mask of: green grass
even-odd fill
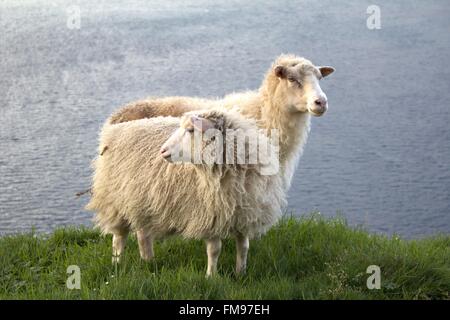
[[[111,237],[101,237],[97,231],[84,228],[61,229],[45,237],[31,234],[9,236],[0,238],[0,299],[449,299],[450,283],[450,236],[445,236],[409,241],[370,234],[362,230],[349,228],[343,220],[325,220],[316,215],[303,219],[285,218],[267,234],[260,239],[251,241],[247,275],[237,278],[233,272],[235,248],[232,240],[225,241],[219,263],[219,276],[205,280],[206,257],[204,243],[200,241],[187,241],[177,238],[157,242],[155,247],[156,259],[148,264],[140,260],[135,237],[129,239],[126,252],[121,264],[117,266],[111,265]],[[66,270],[69,265],[78,265],[81,270],[81,290],[70,290],[66,288]],[[369,275],[365,271],[369,265],[378,265],[381,269],[381,290],[369,290],[365,284]]]

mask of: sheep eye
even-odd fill
[[[211,136],[211,141],[215,141],[215,137],[216,138],[214,135],[212,138]]]
[[[194,128],[192,126],[191,128],[187,128],[186,131],[190,133],[193,133],[194,132]]]
[[[288,82],[289,81],[292,83],[294,83],[298,85],[299,86],[301,86],[301,82],[294,78],[288,78]]]

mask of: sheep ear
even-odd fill
[[[320,70],[322,77],[326,77],[334,72],[336,70],[333,67],[329,66],[322,66],[317,68]]]
[[[281,65],[277,65],[274,69],[274,72],[277,77],[283,79],[287,77],[287,72],[286,67],[285,67]]]
[[[195,129],[201,131],[202,133],[210,129],[214,128],[214,123],[210,120],[196,116],[191,116],[191,122]]]

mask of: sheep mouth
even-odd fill
[[[169,162],[172,162],[172,159],[170,154],[166,154],[168,155],[162,155],[163,159]]]
[[[325,111],[321,112],[315,112],[311,110],[308,110],[310,114],[312,114],[314,116],[319,117],[323,115],[324,113],[325,115]]]

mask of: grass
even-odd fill
[[[235,250],[233,240],[225,241],[219,263],[219,276],[205,280],[206,256],[203,241],[174,238],[155,243],[156,259],[148,264],[140,260],[135,237],[129,239],[125,255],[120,265],[114,267],[111,263],[111,237],[101,237],[97,231],[85,228],[60,229],[47,236],[28,234],[0,237],[0,299],[449,299],[450,283],[450,236],[443,236],[411,241],[369,234],[363,230],[349,228],[342,219],[327,220],[315,215],[304,219],[285,218],[267,234],[260,239],[251,241],[247,275],[237,278],[233,271]],[[79,265],[81,272],[81,290],[70,290],[66,288],[67,270],[68,265]],[[369,290],[365,284],[369,276],[366,272],[368,265],[378,265],[381,269],[381,289]]]

